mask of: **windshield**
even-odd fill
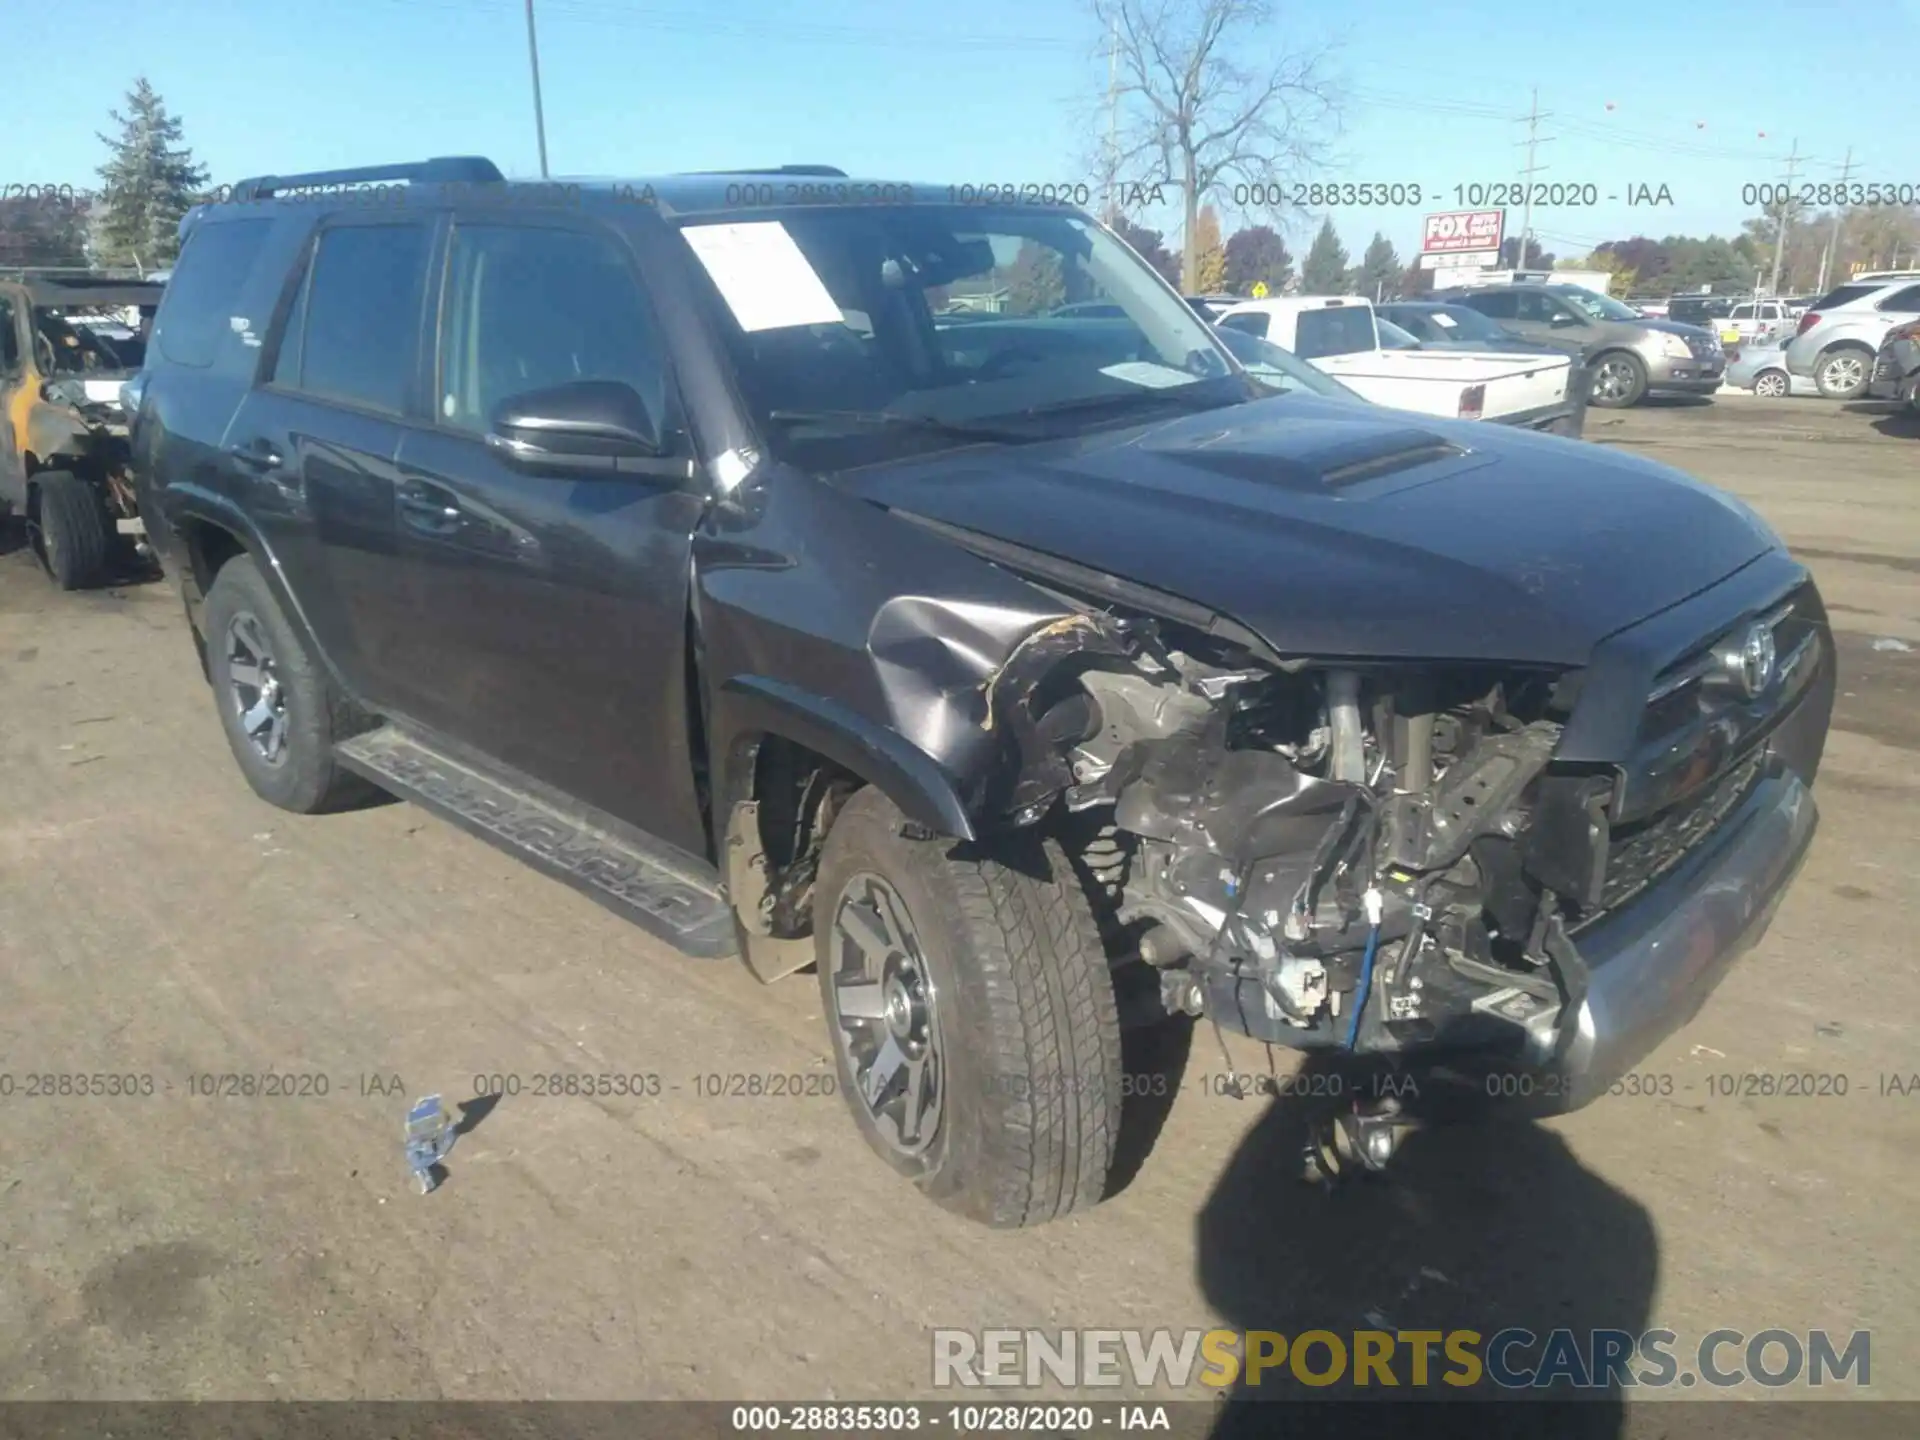
[[[1217,337],[1257,382],[1274,393],[1294,393],[1305,391],[1331,398],[1361,400],[1357,394],[1280,346],[1243,330],[1223,325],[1217,330]]]
[[[1380,348],[1389,350],[1398,349],[1421,349],[1421,340],[1383,316],[1376,316]]]
[[[1085,216],[1069,211],[957,205],[885,205],[788,210],[683,221],[680,232],[697,260],[747,400],[773,447],[791,461],[817,468],[840,468],[984,439],[1043,439],[1072,430],[1245,401],[1254,393],[1223,352],[1215,332],[1122,243]]]
[[[1574,286],[1555,287],[1554,293],[1567,303],[1583,312],[1591,319],[1613,321],[1637,321],[1643,319],[1635,310],[1612,298]]]

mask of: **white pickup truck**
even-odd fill
[[[1573,359],[1560,354],[1443,352],[1401,347],[1419,343],[1392,331],[1397,346],[1383,346],[1383,326],[1366,298],[1352,297],[1293,297],[1248,301],[1222,311],[1216,323],[1276,343],[1375,404],[1426,414],[1484,420],[1577,437],[1584,423],[1584,383],[1573,382]]]

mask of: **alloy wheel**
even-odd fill
[[[1785,395],[1788,390],[1788,383],[1785,377],[1775,372],[1767,372],[1758,377],[1754,386],[1755,393],[1761,396],[1777,398]]]
[[[1857,355],[1851,352],[1844,352],[1828,360],[1824,368],[1825,387],[1832,392],[1847,392],[1855,389],[1864,383],[1867,377],[1866,363]]]
[[[860,1099],[887,1145],[904,1156],[921,1156],[937,1137],[943,1107],[945,1079],[935,985],[907,907],[895,887],[876,874],[853,875],[843,890],[834,915],[830,940],[832,1031]]]
[[[1634,385],[1634,373],[1629,362],[1619,359],[1611,359],[1601,363],[1595,374],[1593,385],[1593,397],[1602,400],[1619,400],[1632,393]]]
[[[227,627],[226,646],[229,698],[244,734],[255,751],[270,764],[278,764],[284,758],[288,733],[287,701],[274,656],[258,619],[248,611],[235,614]]]

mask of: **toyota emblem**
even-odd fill
[[[1748,699],[1756,697],[1769,687],[1774,677],[1776,662],[1776,650],[1774,633],[1771,625],[1762,622],[1751,625],[1737,646],[1728,650],[1722,657],[1722,666],[1726,679]]]

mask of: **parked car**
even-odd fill
[[[1898,401],[1912,407],[1920,404],[1920,334],[1920,321],[1908,321],[1897,325],[1888,331],[1879,350],[1868,393],[1874,398]]]
[[[1782,344],[1777,342],[1743,348],[1738,355],[1730,358],[1725,373],[1725,384],[1767,398],[1784,398],[1797,395],[1818,395],[1818,387],[1811,379],[1793,375],[1787,367]]]
[[[1865,394],[1872,379],[1878,354],[1889,329],[1920,317],[1920,280],[1849,280],[1822,297],[1798,320],[1797,331],[1785,350],[1791,373],[1812,377],[1827,398],[1850,400]]]
[[[1359,296],[1287,297],[1243,302],[1225,312],[1217,323],[1224,329],[1239,329],[1282,346],[1376,404],[1454,418],[1479,419],[1576,435],[1585,409],[1578,401],[1571,360],[1559,353],[1524,356],[1427,352],[1412,335],[1379,320],[1370,302]]]
[[[1435,298],[1469,306],[1522,336],[1582,356],[1592,383],[1591,403],[1608,408],[1630,407],[1652,393],[1710,395],[1721,383],[1725,357],[1717,337],[1698,326],[1644,317],[1618,300],[1572,285],[1542,284],[1448,292]]]
[[[1747,344],[1767,339],[1789,329],[1794,316],[1789,303],[1783,300],[1751,300],[1739,302],[1731,307],[1727,316],[1717,322],[1719,338],[1724,346]]]
[[[1185,296],[1187,303],[1203,318],[1211,322],[1227,309],[1239,303],[1245,297],[1221,293]]]
[[[24,519],[29,546],[55,584],[66,591],[93,585],[136,563],[145,541],[131,473],[122,387],[138,373],[145,348],[139,336],[108,319],[105,312],[125,306],[150,315],[162,297],[161,285],[72,274],[26,273],[0,282],[0,513],[11,511]]]
[[[1666,318],[1679,322],[1696,325],[1706,329],[1713,329],[1716,322],[1727,317],[1737,302],[1736,297],[1725,295],[1707,295],[1689,294],[1671,296],[1667,303]]]
[[[1119,1027],[1179,1012],[1361,1066],[1445,1058],[1432,1084],[1482,1068],[1555,1111],[1596,1099],[1690,1015],[1767,923],[1813,838],[1813,785],[1833,706],[1833,648],[1816,584],[1750,508],[1643,456],[1257,385],[1174,290],[1089,215],[1057,207],[910,201],[738,208],[738,175],[510,188],[484,159],[245,181],[191,225],[154,333],[133,435],[144,511],[180,585],[223,733],[244,778],[266,802],[304,814],[351,804],[369,783],[440,812],[694,955],[738,955],[765,981],[814,965],[839,1090],[870,1147],[938,1203],[993,1225],[1030,1225],[1096,1202],[1109,1184],[1125,1083]],[[1120,304],[1122,321],[1013,311],[942,326],[927,298],[955,282],[1028,273],[1037,259],[1075,296]],[[1389,1107],[1340,1101],[1336,1153],[1382,1164],[1401,1125],[1460,1096],[1424,1087]],[[363,179],[408,187],[373,213],[347,188]]]
[[[1568,354],[1564,347],[1545,345],[1514,333],[1471,307],[1456,303],[1402,300],[1386,302],[1376,307],[1377,316],[1414,336],[1424,349],[1486,354]]]

